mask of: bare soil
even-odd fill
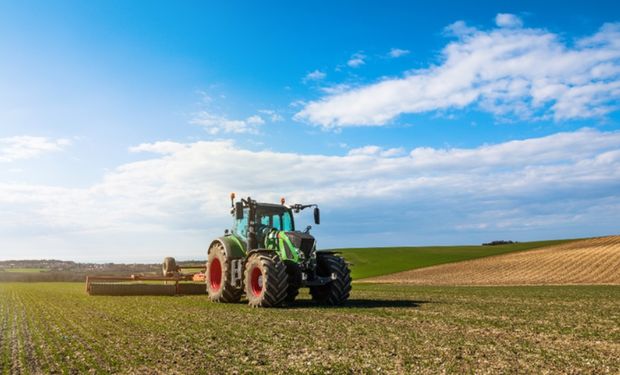
[[[396,273],[362,280],[363,282],[404,283],[427,285],[524,285],[607,284],[616,285],[620,284],[620,236],[608,236],[577,241],[543,248],[436,266]]]

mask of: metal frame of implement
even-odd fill
[[[204,282],[204,273],[187,274],[177,273],[174,275],[168,276],[146,275],[114,276],[86,276],[86,292],[90,295],[166,295],[189,294],[206,294],[206,285]],[[155,282],[157,281],[165,282],[165,284],[149,284],[143,282]]]

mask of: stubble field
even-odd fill
[[[620,286],[442,287],[395,285],[355,284],[349,305],[339,308],[320,308],[310,303],[305,294],[295,308],[285,309],[252,309],[244,304],[210,304],[205,296],[161,297],[92,297],[85,294],[81,283],[0,283],[0,373],[345,373],[496,373],[500,372],[619,373],[620,366]]]

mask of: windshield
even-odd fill
[[[267,212],[259,213],[259,221],[261,225],[271,227],[281,231],[294,231],[294,226],[293,221],[291,215],[289,211],[279,212],[281,213]]]

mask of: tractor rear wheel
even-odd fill
[[[248,304],[253,307],[278,307],[282,305],[287,297],[288,283],[288,276],[285,265],[275,253],[260,252],[250,255],[247,260],[245,267],[244,278],[245,292],[248,300]]]
[[[226,255],[225,249],[221,243],[215,242],[209,250],[208,254],[206,274],[207,293],[210,300],[217,302],[225,302],[230,303],[239,301],[243,290],[234,286],[231,282],[231,272],[230,274],[231,261]]]
[[[313,300],[321,304],[332,305],[341,305],[348,299],[351,289],[351,282],[350,271],[343,258],[332,254],[317,254],[317,275],[324,277],[328,277],[335,273],[336,279],[324,285],[310,287],[310,293]]]

